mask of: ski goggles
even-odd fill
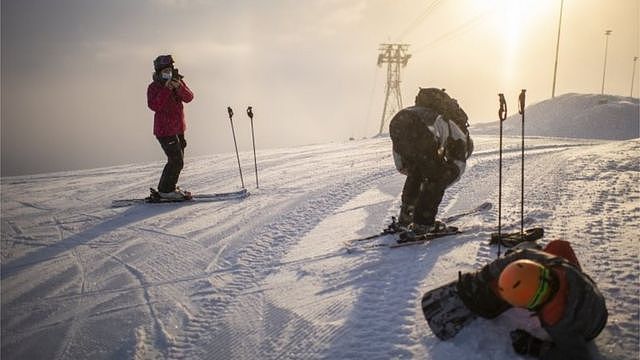
[[[527,305],[527,309],[533,310],[538,309],[543,303],[546,299],[547,295],[550,290],[550,270],[545,267],[540,271],[539,281],[539,285],[534,295],[531,300]]]

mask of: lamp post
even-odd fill
[[[602,81],[601,94],[604,94],[604,88],[606,71],[607,59],[608,46],[608,42],[609,36],[612,32],[611,30],[606,30],[604,36],[605,34],[605,50],[604,57],[603,76]]]
[[[635,75],[636,65],[638,58],[638,56],[634,56],[633,61],[633,67],[631,80],[631,84],[630,97],[634,96],[633,95],[633,90],[635,79]]]
[[[560,38],[562,19],[563,4],[564,0],[561,0],[560,12],[558,28],[557,42],[556,47],[555,59],[554,72],[553,79],[552,94],[552,98],[556,97],[555,96],[556,82],[557,75],[558,61],[559,50]]]

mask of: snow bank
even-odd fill
[[[639,99],[635,98],[607,95],[583,94],[569,93],[528,106],[525,110],[525,135],[556,137],[615,140],[626,140],[640,137],[640,114]],[[509,104],[511,113],[516,113],[508,117],[505,122],[503,130],[505,135],[519,135],[521,131],[521,116],[517,113],[515,105]],[[499,133],[498,122],[487,124],[480,124],[472,127],[472,134],[488,134],[495,135]]]

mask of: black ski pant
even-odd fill
[[[160,144],[167,157],[167,162],[163,170],[158,186],[158,192],[170,192],[174,191],[184,164],[184,150],[186,146],[186,141],[183,134],[163,137],[157,137]]]
[[[430,225],[434,224],[440,202],[441,202],[448,184],[432,181],[425,177],[419,172],[413,172],[409,173],[405,182],[402,194],[402,206],[413,210],[413,222],[417,224],[426,225]]]

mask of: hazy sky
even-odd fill
[[[418,87],[443,87],[460,102],[473,123],[497,120],[497,92],[505,92],[511,113],[515,111],[519,89],[527,88],[528,104],[550,98],[560,0],[275,0],[271,1],[137,0],[5,0],[1,2],[2,69],[1,140],[2,176],[87,168],[165,159],[152,133],[153,113],[146,107],[146,89],[151,79],[153,58],[160,54],[172,53],[196,99],[186,106],[188,157],[234,150],[226,107],[233,106],[240,150],[251,150],[250,128],[245,106],[253,105],[258,149],[335,141],[374,135],[379,126],[384,97],[385,71],[375,66],[380,42],[410,43],[411,60],[403,71],[402,88],[405,105],[411,105]],[[556,95],[569,92],[600,93],[606,30],[611,28],[605,93],[629,96],[633,62],[639,51],[640,0],[565,0]],[[637,98],[639,64],[633,96]]]

